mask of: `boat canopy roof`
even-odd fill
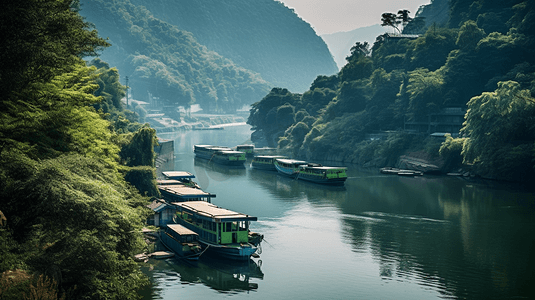
[[[199,148],[213,151],[220,150],[233,150],[229,147],[224,146],[210,145],[194,145],[195,148],[199,149]]]
[[[332,167],[328,166],[314,165],[302,165],[301,168],[311,169],[324,170],[347,170],[347,168],[345,167]]]
[[[291,159],[278,158],[280,159],[277,159],[277,161],[285,164],[307,164],[307,162],[305,161],[303,161]]]
[[[213,147],[217,147],[218,146],[208,145],[194,145],[195,148],[208,148],[208,149]]]
[[[175,232],[180,235],[198,235],[197,233],[179,224],[167,224],[167,227],[171,230]]]
[[[246,221],[256,221],[257,217],[252,216],[236,212],[223,208],[217,206],[211,203],[203,201],[192,201],[188,202],[183,202],[171,203],[183,209],[194,213],[199,217],[204,217],[214,222],[223,222]]]
[[[227,149],[220,151],[220,153],[229,154],[242,154],[245,152],[230,150],[225,150]]]
[[[257,155],[256,157],[255,155],[253,159],[257,158],[266,159],[281,159],[285,158],[285,156],[273,155]]]
[[[191,178],[195,178],[195,177],[192,173],[184,171],[165,171],[161,173],[166,177],[170,179],[180,179]]]
[[[174,185],[159,185],[158,187],[161,191],[165,191],[170,193],[181,197],[184,198],[192,197],[193,198],[201,196],[210,197],[215,197],[215,195],[211,194],[200,189],[190,187],[183,185],[176,184]]]

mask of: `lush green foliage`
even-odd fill
[[[370,52],[367,45],[357,42],[339,74],[335,85],[330,85],[326,97],[310,98],[317,90],[313,88],[303,94],[286,95],[295,111],[315,118],[313,124],[307,124],[309,132],[302,138],[305,128],[297,118],[286,127],[282,124],[275,130],[266,130],[272,123],[258,116],[275,110],[287,102],[270,102],[273,92],[252,107],[249,123],[256,132],[251,136],[254,142],[279,141],[278,146],[291,154],[310,159],[332,159],[364,163],[374,157],[365,153],[380,154],[386,158],[385,163],[392,161],[392,143],[386,141],[367,141],[380,132],[383,139],[388,131],[402,131],[406,122],[428,122],[430,116],[447,108],[470,108],[463,133],[467,139],[460,142],[447,139],[442,152],[448,166],[455,166],[460,160],[452,157],[462,151],[465,163],[477,165],[477,172],[494,178],[525,179],[533,175],[532,147],[535,139],[528,124],[532,123],[533,113],[529,104],[531,95],[535,95],[535,57],[530,53],[535,45],[535,2],[521,0],[501,1],[460,1],[451,1],[449,27],[428,26],[426,32],[417,38],[392,37],[386,34],[378,37]],[[401,26],[402,15],[382,15],[386,26]],[[396,147],[407,150],[415,147],[400,143]],[[426,147],[425,138],[412,141]],[[438,153],[438,146],[429,144],[429,148]],[[271,103],[264,112],[265,101]],[[481,111],[481,116],[474,116],[475,111]],[[433,2],[425,10],[432,11]],[[491,97],[496,104],[489,105]],[[325,77],[318,77],[318,81],[324,81]],[[309,102],[306,106],[300,105],[305,101]]]
[[[9,29],[10,38],[0,41],[2,60],[0,88],[3,92],[0,108],[0,246],[0,280],[7,283],[0,288],[0,298],[23,299],[25,295],[37,298],[61,296],[71,299],[138,299],[137,289],[148,282],[131,257],[144,247],[141,229],[150,211],[145,206],[148,201],[125,179],[125,175],[142,168],[143,178],[138,176],[131,180],[142,192],[154,190],[152,165],[154,132],[144,128],[135,133],[126,133],[140,129],[141,125],[134,125],[125,117],[133,115],[121,110],[120,100],[125,90],[119,83],[117,71],[98,61],[89,68],[81,58],[106,45],[78,14],[74,2],[60,0],[10,2],[2,7],[1,27]],[[128,147],[135,144],[141,147],[133,158],[126,156]],[[122,162],[149,166],[131,168]],[[24,54],[20,58],[17,51]]]
[[[535,101],[528,90],[521,90],[519,83],[512,81],[498,83],[498,89],[494,92],[486,92],[479,96],[472,98],[468,104],[469,109],[466,117],[466,121],[462,131],[469,137],[463,145],[462,153],[466,163],[475,165],[479,172],[493,178],[502,177],[514,180],[533,178],[533,160],[535,153],[535,128],[534,124],[535,114]]]

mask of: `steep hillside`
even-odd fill
[[[294,92],[304,92],[317,75],[330,75],[337,72],[337,67],[324,41],[318,37],[310,25],[301,19],[291,10],[278,1],[270,0],[199,0],[195,1],[185,0],[131,0],[133,4],[145,6],[156,18],[177,26],[181,30],[189,31],[201,44],[225,57],[230,59],[237,65],[258,73],[273,86],[283,86]]]
[[[268,91],[268,85],[258,74],[235,65],[232,61],[208,49],[197,42],[190,32],[180,30],[175,26],[154,17],[149,11],[126,0],[83,0],[81,13],[89,21],[95,24],[101,36],[108,37],[112,46],[103,53],[101,58],[112,66],[117,67],[122,76],[128,76],[133,95],[136,99],[148,101],[164,106],[186,106],[199,103],[205,111],[221,111],[230,112],[252,103]]]
[[[535,45],[535,2],[524,0],[499,1],[487,0],[470,1],[452,0],[450,10],[443,10],[444,1],[437,1],[439,8],[428,7],[429,11],[440,11],[448,17],[436,16],[435,20],[448,19],[444,26],[431,26],[420,36],[380,35],[370,49],[367,44],[357,43],[348,58],[348,62],[337,75],[318,77],[312,84],[310,90],[302,94],[291,93],[284,89],[274,89],[259,102],[253,105],[248,121],[253,127],[252,142],[278,148],[293,157],[311,160],[335,160],[377,166],[394,165],[404,155],[428,159],[442,159],[444,168],[458,169],[461,162],[475,174],[488,178],[518,181],[534,180],[535,129],[533,123],[535,109],[535,59],[531,52]]]
[[[359,28],[350,31],[321,35],[333,55],[338,68],[341,69],[347,62],[346,57],[350,55],[350,48],[355,45],[356,42],[368,42],[371,46],[377,37],[385,32],[385,28],[378,24],[370,26]]]

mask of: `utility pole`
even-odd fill
[[[126,76],[126,103],[127,109],[129,104],[128,101],[128,76]]]

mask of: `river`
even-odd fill
[[[219,206],[258,217],[250,228],[265,235],[260,258],[244,263],[230,263],[202,257],[199,262],[191,263],[179,259],[151,260],[141,266],[153,284],[140,292],[144,299],[414,299],[534,299],[534,294],[535,193],[517,185],[482,181],[478,182],[455,177],[435,176],[406,177],[380,174],[378,170],[348,165],[348,179],[343,187],[328,187],[282,177],[276,173],[251,169],[248,163],[244,169],[231,169],[193,158],[193,144],[209,144],[233,147],[249,140],[251,131],[247,124],[221,130],[163,134],[158,136],[175,141],[175,163],[165,168],[192,172],[203,190],[217,195],[212,202]]]

